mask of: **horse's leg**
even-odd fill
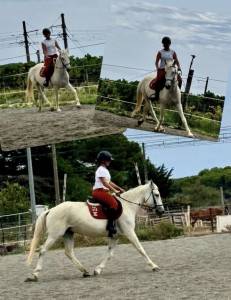
[[[131,117],[135,117],[136,114],[140,112],[143,101],[144,100],[143,95],[140,89],[140,87],[138,87],[137,90],[136,103],[135,108],[131,114]]]
[[[138,251],[139,251],[140,254],[146,258],[148,265],[150,265],[153,271],[155,271],[159,269],[159,268],[149,257],[142,246],[133,228],[128,228],[124,226],[121,226],[121,228],[124,234]]]
[[[73,92],[75,99],[77,108],[80,108],[81,106],[79,98],[75,88],[69,83],[68,82],[67,88],[71,91]]]
[[[50,105],[50,103],[47,98],[44,92],[43,86],[42,88],[40,84],[37,84],[37,87],[40,95],[39,98],[39,112],[41,112],[42,108],[42,103],[46,103],[45,102]]]
[[[157,117],[154,108],[153,110],[153,106],[152,103],[150,99],[147,100],[149,104],[149,109],[153,118],[157,124],[157,127],[159,125],[159,121]]]
[[[144,121],[146,121],[146,117],[148,113],[150,108],[149,109],[149,104],[146,98],[145,101],[145,102],[143,110],[143,114],[142,119],[141,117],[138,121],[138,126],[141,126]]]
[[[181,120],[187,132],[187,134],[189,137],[193,137],[193,135],[189,128],[188,123],[187,125],[187,121],[184,115],[182,105],[181,103],[177,103],[177,109],[179,113]]]
[[[97,265],[94,271],[94,275],[98,275],[101,274],[102,270],[105,268],[106,264],[108,261],[113,255],[114,249],[116,245],[118,240],[114,239],[115,238],[110,238],[109,240],[108,249],[107,253],[105,257],[98,266]]]
[[[26,281],[37,281],[38,279],[39,273],[40,273],[42,269],[43,259],[45,252],[54,244],[58,237],[57,238],[51,237],[48,236],[47,240],[46,241],[42,246],[39,252],[39,258],[36,267],[33,272],[33,274],[32,272],[33,278],[27,278]]]
[[[73,236],[74,236],[73,232],[69,231],[66,231],[64,235],[64,239],[65,251],[66,256],[72,261],[83,274],[84,277],[90,276],[90,274],[89,273],[79,261],[76,257],[74,253],[74,241]]]
[[[61,110],[59,106],[59,101],[58,88],[57,87],[53,88],[55,89],[55,93],[56,103],[56,110],[57,112],[61,112]]]
[[[163,129],[162,125],[164,118],[164,110],[165,108],[163,104],[160,104],[160,117],[159,122],[155,129],[157,131],[164,132],[164,127]]]

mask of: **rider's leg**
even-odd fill
[[[106,228],[109,232],[108,236],[111,237],[117,232],[116,230],[114,217],[115,213],[118,208],[118,203],[116,199],[110,194],[106,191],[102,189],[97,189],[93,191],[92,196],[96,199],[102,204],[106,206],[108,208],[107,212],[108,218],[108,223]]]

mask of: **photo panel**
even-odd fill
[[[125,127],[209,140],[217,140],[219,135],[224,104],[229,67],[230,42],[231,38],[230,29],[230,17],[226,9],[225,1],[210,5],[210,1],[188,3],[181,1],[156,1],[146,0],[144,1],[112,1],[112,11],[114,24],[105,49],[97,100],[95,119],[102,122]],[[165,46],[161,43],[165,37]],[[170,38],[171,45],[167,40],[167,46],[166,39]]]
[[[34,0],[29,1],[23,0],[19,2],[12,0],[1,2],[0,22],[1,27],[0,38],[0,136],[2,149],[8,150],[57,142],[85,136],[91,136],[103,131],[103,127],[92,122],[93,118],[103,54],[108,20],[109,4],[107,0],[98,0],[93,2],[88,0],[68,1],[68,6],[64,0],[57,1],[55,5],[52,0],[38,2]],[[12,14],[12,5],[17,13],[9,23],[9,18]],[[111,132],[106,130],[107,134]]]

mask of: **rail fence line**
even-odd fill
[[[197,97],[209,100],[214,100],[224,102],[225,100],[226,99],[214,98],[201,95],[194,95],[191,93],[189,93],[189,94],[182,91],[181,90],[181,94],[184,95]],[[112,80],[109,79],[105,79],[105,81],[111,82],[117,84],[124,85],[137,86],[134,84],[130,83],[116,82]]]
[[[211,119],[195,115],[187,113],[184,112],[184,115],[192,117],[201,119],[211,121],[217,123],[221,123],[221,121]],[[120,99],[114,98],[98,95],[99,96],[102,98],[103,98],[116,101],[129,104],[134,105],[136,105],[136,103],[131,102],[122,100]],[[167,111],[171,112],[178,113],[178,111],[169,109],[164,109]],[[160,110],[160,108],[156,107],[155,108],[155,109]]]

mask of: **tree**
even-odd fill
[[[10,214],[28,211],[30,204],[28,194],[28,192],[26,188],[21,186],[17,183],[11,183],[7,182],[4,188],[0,190],[0,215],[6,214]]]

